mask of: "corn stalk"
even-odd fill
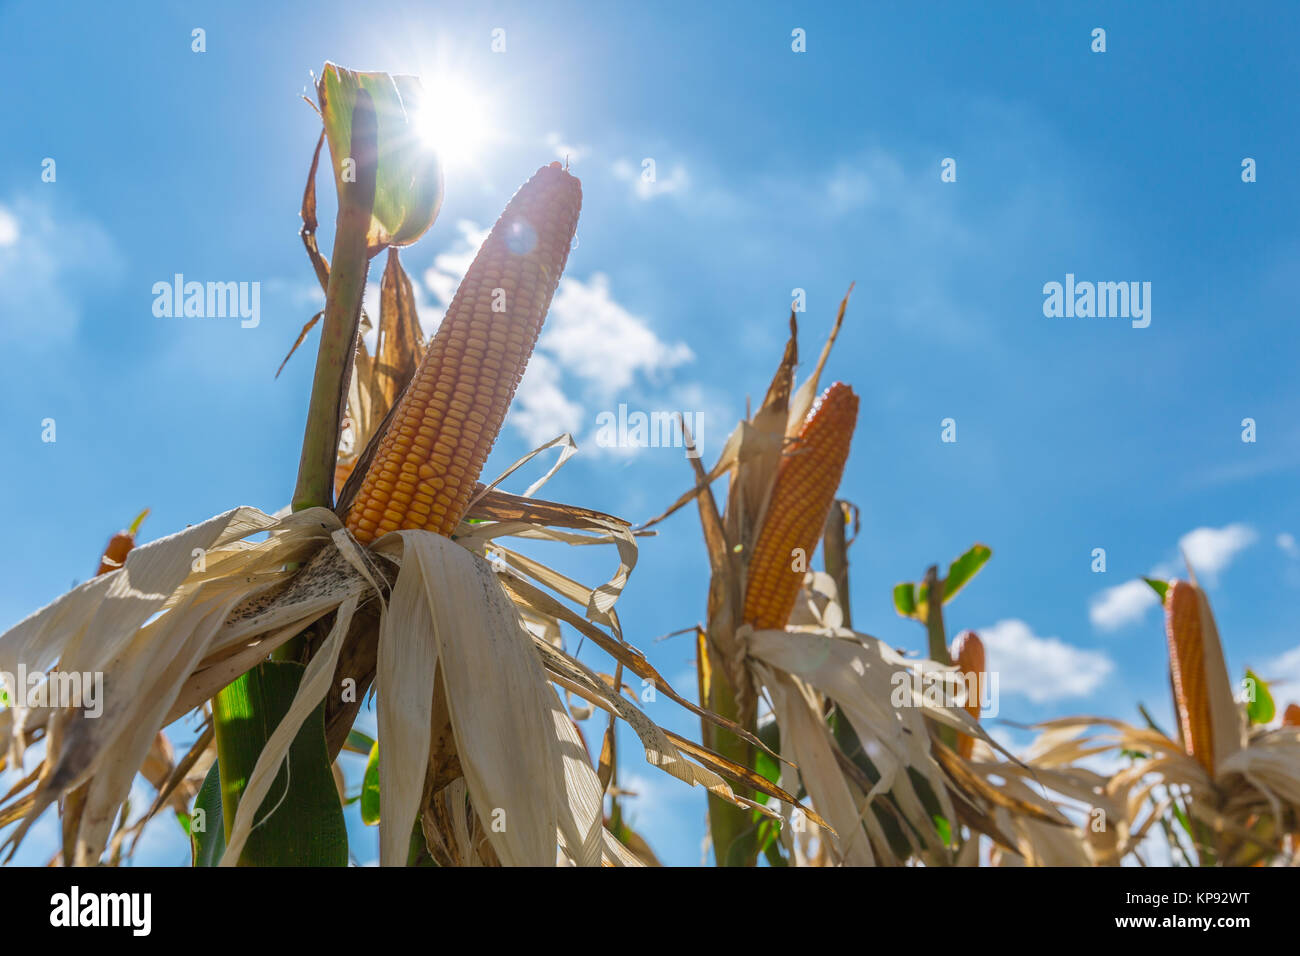
[[[303,200],[303,237],[317,273],[326,286],[326,302],[292,507],[293,512],[333,505],[335,470],[361,320],[361,308],[370,258],[383,249],[413,242],[432,224],[442,200],[441,172],[435,156],[413,152],[411,131],[419,103],[419,83],[412,78],[350,72],[328,63],[317,86],[324,139],[328,139],[338,201],[333,253],[328,265],[315,249],[315,176],[321,148],[318,142]],[[264,664],[253,673],[242,677],[216,695],[214,716],[222,810],[228,840],[250,769],[247,750],[261,751],[253,731],[268,724],[269,716],[286,711],[297,689],[295,680],[274,680]],[[244,859],[256,864],[260,843],[293,845],[311,837],[291,810],[264,822]],[[307,661],[309,631],[294,637],[273,652],[274,666],[296,666]],[[323,731],[310,721],[300,736],[315,736]],[[302,858],[304,852],[295,848],[287,857]],[[294,747],[312,753],[303,740]],[[259,858],[278,863],[274,854]]]

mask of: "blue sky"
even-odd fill
[[[534,363],[487,474],[554,434],[572,429],[582,449],[544,493],[641,521],[663,509],[691,480],[679,449],[610,452],[591,440],[601,410],[683,408],[703,414],[708,456],[767,384],[780,353],[792,289],[807,290],[801,346],[808,369],[850,281],[858,284],[826,379],[850,382],[863,401],[843,491],[863,512],[851,576],[855,625],[900,647],[921,650],[921,628],[893,614],[890,587],[982,540],[995,551],[989,566],[949,609],[949,628],[980,628],[1002,677],[1002,717],[1025,722],[1079,711],[1133,718],[1139,698],[1168,721],[1166,659],[1158,611],[1126,580],[1176,563],[1180,541],[1209,583],[1234,678],[1246,667],[1292,684],[1282,699],[1300,699],[1300,641],[1292,626],[1300,587],[1300,509],[1290,492],[1300,463],[1300,400],[1294,387],[1297,177],[1295,7],[1267,4],[1229,13],[1201,4],[936,5],[629,4],[385,4],[378,14],[351,4],[151,4],[126,17],[99,4],[0,3],[0,56],[13,86],[0,109],[0,336],[10,368],[0,380],[0,491],[13,503],[0,587],[0,626],[7,627],[91,573],[106,537],[148,505],[147,539],[243,503],[274,511],[292,491],[316,339],[274,380],[280,358],[321,299],[295,231],[302,187],[319,123],[300,97],[323,62],[435,76],[470,91],[491,137],[449,170],[441,219],[405,256],[431,329],[477,235],[537,166],[566,154],[585,189],[579,239]],[[628,636],[684,691],[692,690],[690,639],[653,640],[703,618],[708,566],[692,510],[647,539],[620,609]],[[623,773],[642,787],[628,812],[666,862],[699,862],[704,797],[629,761]],[[261,321],[155,318],[151,286],[180,272],[195,280],[261,282]],[[1151,324],[1043,316],[1043,285],[1082,280],[1151,282]],[[588,581],[610,570],[605,556],[557,555]],[[181,863],[185,844],[160,836],[141,859]],[[697,723],[665,700],[651,716],[691,734]],[[332,189],[322,180],[322,248],[329,250]],[[940,442],[942,419],[956,420],[957,442]],[[657,182],[639,182],[643,159],[655,159]],[[956,182],[940,182],[940,162],[956,159]],[[791,52],[792,29],[806,30],[807,52]],[[1106,29],[1106,53],[1091,52],[1093,28]],[[1107,549],[1107,573],[1090,570],[1096,547]],[[57,442],[41,442],[43,419],[56,419]],[[206,53],[191,52],[193,28],[206,30]],[[1257,182],[1242,182],[1243,158],[1257,161]],[[506,52],[491,52],[492,29],[505,29]],[[1242,442],[1242,419],[1256,420],[1257,441]],[[55,183],[40,179],[45,157],[57,161]]]

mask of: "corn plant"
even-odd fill
[[[1266,684],[1247,671],[1245,700],[1235,700],[1219,633],[1207,596],[1192,576],[1189,581],[1148,581],[1164,602],[1172,702],[1177,724],[1172,735],[1161,728],[1143,707],[1144,727],[1098,717],[1074,717],[1046,722],[1032,762],[1081,780],[1086,773],[1076,765],[1082,757],[1108,752],[1125,765],[1100,780],[1103,797],[1110,803],[1110,857],[1142,856],[1141,843],[1150,836],[1163,836],[1172,863],[1198,866],[1295,865],[1296,844],[1293,836],[1300,828],[1300,729],[1284,719],[1274,727],[1275,709]]]
[[[121,835],[126,794],[164,727],[188,712],[212,707],[212,728],[167,775],[170,792],[214,749],[217,758],[196,796],[190,825],[196,865],[342,864],[348,860],[339,786],[331,766],[344,747],[372,755],[362,814],[379,823],[380,864],[642,865],[643,859],[607,828],[601,807],[612,775],[591,765],[579,731],[555,688],[632,726],[654,766],[721,799],[751,806],[729,780],[783,801],[790,795],[738,763],[655,725],[626,695],[564,649],[562,622],[630,672],[705,720],[756,744],[747,730],[686,700],[623,638],[615,604],[636,562],[637,542],[627,521],[533,496],[545,479],[516,496],[496,487],[546,448],[561,448],[561,465],[575,446],[563,435],[523,458],[487,486],[478,480],[538,334],[570,249],[582,199],[579,180],[557,164],[544,165],[515,195],[479,251],[443,323],[414,368],[418,328],[410,286],[393,249],[417,240],[435,218],[443,190],[436,157],[421,153],[409,131],[422,94],[414,78],[347,71],[328,63],[316,88],[323,126],[303,204],[303,240],[327,298],[292,509],[275,516],[243,505],[131,550],[114,569],[80,586],[0,636],[0,667],[104,672],[105,712],[97,721],[74,709],[11,707],[0,727],[11,760],[37,739],[45,743],[37,768],[0,802],[0,821],[21,821],[7,841],[15,849],[41,814],[57,802],[63,814],[64,863],[94,864]],[[509,547],[511,538],[610,546],[617,564],[609,581],[589,587]],[[315,244],[314,174],[327,141],[339,200],[333,256],[327,261]],[[368,262],[385,249],[379,356],[355,365]],[[363,740],[351,727],[368,688],[377,695],[378,740]]]
[[[799,352],[794,314],[786,349],[761,406],[731,434],[712,470],[693,461],[697,482],[649,527],[694,500],[698,504],[711,570],[706,623],[697,629],[697,670],[702,704],[763,739],[760,747],[717,725],[704,725],[705,743],[799,797],[806,794],[817,817],[757,794],[751,810],[711,799],[708,818],[717,865],[753,866],[761,853],[773,864],[896,864],[915,858],[937,863],[954,861],[956,820],[981,817],[995,787],[968,771],[955,750],[931,745],[939,730],[989,739],[964,709],[933,700],[915,686],[948,662],[910,660],[879,640],[851,629],[832,574],[812,574],[810,558],[831,515],[856,419],[858,401],[846,384],[834,383],[819,396],[819,380],[847,309],[847,295],[813,372],[796,390],[794,376]],[[711,485],[725,475],[728,479],[725,511],[719,510]],[[759,726],[759,700],[766,701],[773,719]],[[1026,804],[1026,811],[1050,817],[1053,810]]]

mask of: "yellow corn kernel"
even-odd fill
[[[581,205],[581,183],[556,162],[539,170],[512,198],[470,266],[395,413],[346,518],[347,528],[364,543],[398,529],[423,529],[449,536],[458,526],[532,352],[571,247]]]
[[[1175,704],[1185,750],[1213,775],[1214,743],[1206,674],[1201,616],[1196,586],[1188,582],[1175,580],[1170,582],[1165,596],[1166,628]]]
[[[857,415],[858,399],[849,386],[837,382],[829,387],[812,407],[795,443],[779,465],[766,513],[749,563],[744,601],[744,621],[759,629],[784,628],[791,613],[805,574],[795,569],[794,554],[798,548],[807,559],[815,550],[845,467]]]
[[[969,630],[959,635],[953,642],[950,653],[960,677],[965,681],[969,692],[971,685],[966,679],[969,674],[976,674],[974,689],[976,695],[974,699],[968,698],[965,708],[969,715],[978,721],[981,707],[986,669],[986,657],[985,648],[978,634]],[[958,733],[958,753],[964,758],[968,759],[972,756],[975,738],[963,733]]]

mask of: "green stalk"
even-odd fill
[[[375,196],[377,154],[375,114],[368,93],[358,89],[352,116],[352,150],[356,164],[356,182],[338,182],[339,206],[322,332],[292,507],[294,511],[333,506],[333,480],[341,426],[351,371],[369,262],[367,238]]]
[[[925,622],[928,640],[928,650],[930,658],[940,664],[952,664],[947,645],[945,628],[942,611],[944,582],[937,576],[937,566],[932,566],[927,570],[925,581],[927,591],[926,614]]]
[[[927,594],[925,626],[927,630],[929,657],[938,663],[949,665],[953,663],[948,650],[942,609],[943,601],[944,581],[938,578],[937,566],[932,565],[927,571],[925,579]],[[942,726],[938,728],[939,739],[949,747],[955,750],[957,743],[957,733],[952,727]]]
[[[358,90],[352,114],[351,151],[355,166],[355,181],[347,182],[337,177],[338,214],[322,329],[292,510],[332,506],[334,469],[369,262],[367,240],[375,197],[377,166],[377,120],[371,97],[363,90]],[[232,823],[246,782],[247,770],[235,766],[240,722],[262,723],[268,715],[257,710],[286,712],[295,689],[282,686],[268,691],[270,698],[249,700],[238,682],[220,691],[214,702],[214,730],[222,782],[221,795],[225,822]],[[281,647],[273,657],[283,661],[299,661],[304,652],[304,635],[298,635]],[[294,826],[293,813],[278,813],[264,824],[269,829]],[[264,664],[257,666],[258,677],[263,677]]]
[[[710,794],[708,798],[710,832],[717,866],[756,866],[758,852],[758,832],[752,811],[732,804]],[[705,642],[700,641],[696,652],[707,656],[707,662],[701,660],[697,666],[697,673],[711,675],[710,687],[701,689],[701,697],[708,700],[704,705],[715,714],[736,722],[752,733],[756,733],[756,718],[742,715],[721,660],[707,649]],[[753,745],[708,721],[702,721],[703,737],[706,746],[727,758],[746,767],[754,767]],[[754,793],[733,782],[733,789],[738,795],[753,799]]]

